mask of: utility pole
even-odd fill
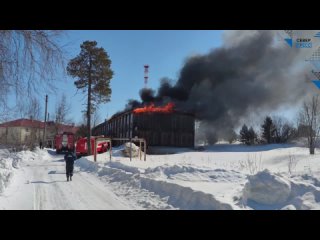
[[[91,91],[92,91],[91,87],[92,81],[91,79],[92,63],[91,57],[90,56],[89,63],[89,70],[88,87],[88,97],[87,114],[87,131],[88,131],[87,135],[87,139],[88,155],[89,155],[93,154],[91,152]]]
[[[47,113],[47,107],[48,99],[48,95],[46,95],[45,102],[45,116],[44,127],[43,140],[43,144],[45,147],[46,133],[46,127]]]

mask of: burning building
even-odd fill
[[[137,137],[146,139],[147,145],[150,146],[161,146],[184,147],[194,147],[195,123],[195,117],[193,114],[174,110],[174,103],[169,103],[162,107],[157,107],[153,104],[120,113],[115,115],[108,120],[95,127],[92,131],[93,135],[104,135],[116,138],[132,138]],[[119,141],[113,144],[120,144]]]

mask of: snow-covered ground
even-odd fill
[[[14,175],[11,178],[11,184],[0,194],[0,209],[28,209],[26,210],[37,209],[129,209],[131,208],[113,193],[100,181],[89,174],[85,173],[80,173],[76,169],[74,178],[72,182],[66,182],[65,171],[65,167],[63,155],[54,155],[50,154],[45,150],[38,149],[34,152],[26,151],[18,153],[20,161],[20,169],[10,169]],[[2,153],[1,161],[10,162],[10,157],[4,158]]]
[[[176,154],[158,155],[148,155],[146,162],[134,157],[132,161],[126,157],[121,157],[121,148],[114,149],[113,157],[111,163],[107,155],[99,155],[98,160],[99,164],[96,170],[100,175],[119,183],[124,182],[116,173],[114,178],[109,172],[121,172],[124,176],[128,175],[137,182],[135,186],[147,190],[167,199],[167,202],[177,209],[296,209],[316,209],[320,208],[318,193],[320,185],[320,165],[318,149],[316,155],[310,156],[307,148],[286,144],[277,144],[261,146],[247,146],[236,144],[232,145],[226,144],[219,144],[200,151],[173,149],[167,149],[170,153],[176,150]],[[287,190],[287,195],[282,196],[278,202],[271,199],[263,200],[254,197],[258,194],[279,194]],[[277,193],[271,186],[277,187],[277,183],[282,181],[287,183],[287,189],[281,188]],[[87,165],[92,163],[92,157],[80,159],[79,164]],[[255,174],[267,169],[263,175]]]
[[[246,209],[320,209],[320,159],[319,148],[314,156],[309,156],[307,148],[290,145],[245,146],[241,145],[218,144],[201,151],[181,149],[167,149],[170,154],[156,155],[147,155],[147,161],[140,160],[136,157],[131,160],[127,157],[123,157],[121,147],[113,149],[113,156],[110,162],[108,154],[99,154],[96,164],[91,156],[78,159],[75,165],[75,175],[72,182],[66,182],[64,167],[63,155],[57,155],[51,150],[37,150],[33,152],[25,151],[13,154],[5,150],[0,150],[0,209]]]

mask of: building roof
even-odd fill
[[[0,124],[0,127],[29,127],[44,128],[44,122],[36,120],[26,119],[19,119],[15,120],[7,122]]]
[[[15,120],[7,122],[0,124],[0,127],[27,127],[40,128],[44,128],[44,122],[36,120],[26,119],[18,119],[16,120]],[[78,127],[70,125],[60,124],[59,125],[59,130],[61,131],[77,133]],[[48,121],[50,122],[47,122],[47,127],[50,127],[55,125],[56,124],[52,121]]]

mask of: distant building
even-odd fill
[[[39,143],[43,136],[44,128],[44,122],[36,120],[28,119],[19,119],[3,123],[0,124],[0,144],[6,144],[10,145],[15,144],[21,145],[26,144],[31,141],[36,142],[34,143]],[[53,140],[55,135],[62,132],[66,131],[75,133],[79,129],[73,125],[56,124],[52,121],[46,122],[46,141],[50,141]]]

